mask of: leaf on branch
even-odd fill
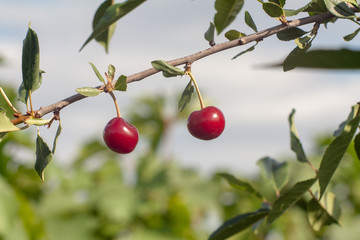
[[[147,0],[128,0],[122,3],[115,4],[107,8],[98,21],[98,22],[95,28],[91,34],[80,49],[80,51],[93,39],[97,37],[105,31],[108,30],[111,25],[124,16],[146,1]]]
[[[349,8],[346,2],[347,1],[339,0],[324,0],[324,2],[328,10],[329,11],[335,16],[341,18],[356,18],[356,16],[354,12]]]
[[[106,53],[108,53],[109,43],[114,33],[116,27],[116,23],[113,23],[104,31],[102,33],[95,37],[95,40],[102,45],[105,49]],[[94,31],[99,23],[99,22],[108,8],[113,5],[113,0],[106,0],[100,5],[95,14],[94,17],[92,24],[93,31]]]
[[[36,156],[35,169],[42,180],[43,182],[44,180],[44,171],[47,166],[52,159],[53,157],[53,155],[50,150],[48,146],[38,134],[36,141]]]
[[[219,34],[228,26],[232,23],[242,8],[244,4],[244,0],[216,0],[215,3],[215,8],[217,12],[216,13],[214,17],[214,24],[216,28],[217,32],[217,34]]]
[[[274,159],[273,159],[269,157],[265,157],[256,162],[260,169],[261,173],[263,177],[271,182],[274,188],[277,192],[280,191],[283,186],[287,183],[288,179],[288,166],[287,162],[284,162],[280,163]]]
[[[6,113],[6,111],[0,108],[0,133],[4,133],[4,134],[8,132],[15,131],[17,131],[21,129],[17,127],[16,127],[7,116]]]
[[[305,152],[300,141],[297,130],[295,126],[294,121],[295,110],[293,109],[290,115],[289,116],[290,134],[291,149],[295,152],[297,159],[299,162],[303,162],[305,163],[309,162],[309,161],[306,156]]]
[[[311,226],[315,232],[319,232],[324,226],[330,225],[334,223],[339,225],[339,221],[341,214],[341,209],[339,204],[336,199],[335,195],[333,193],[327,192],[324,196],[320,201],[316,198],[312,198],[307,205],[307,213],[309,222]]]
[[[246,36],[246,34],[238,31],[236,30],[230,30],[226,32],[225,35],[225,36],[229,41],[241,38],[245,36]]]
[[[297,47],[291,51],[289,55],[287,56],[282,65],[283,65],[283,70],[284,72],[289,71],[295,69],[298,65],[299,64],[298,62],[305,53],[311,46],[311,41],[310,44],[308,44],[306,48],[300,49],[302,48]]]
[[[274,202],[269,214],[267,221],[268,225],[272,223],[279,217],[289,208],[293,205],[307,192],[316,181],[318,179],[314,178],[313,179],[309,179],[304,181],[298,182],[288,191],[277,199]]]
[[[314,14],[322,13],[327,11],[327,9],[325,5],[323,0],[312,0],[312,1],[303,7],[300,8],[296,10],[292,10],[284,9],[285,15],[288,16],[294,16],[300,13],[301,12],[306,12]]]
[[[22,82],[18,90],[18,101],[22,101],[23,103],[27,104],[28,99],[29,95],[29,92],[25,89],[24,84],[24,82]],[[42,80],[42,74],[46,72],[42,70],[40,70],[39,75],[39,80],[36,85],[33,86],[32,92],[36,90],[41,86]]]
[[[355,138],[354,141],[354,147],[356,155],[359,161],[360,159],[360,133],[358,133]]]
[[[249,52],[253,51],[258,43],[255,44],[244,51],[241,52],[233,57],[232,60],[233,60],[242,55],[248,52]]]
[[[90,64],[98,79],[104,84],[106,84],[106,83],[103,77],[99,72],[95,65],[93,63],[89,62],[89,64]]]
[[[26,124],[31,125],[41,126],[45,125],[49,123],[51,119],[47,119],[35,118],[30,118],[25,121]]]
[[[165,77],[173,77],[186,74],[184,72],[184,71],[167,63],[166,61],[160,60],[154,60],[156,61],[152,61],[151,63],[154,68],[159,71],[163,71],[162,72],[164,76]]]
[[[269,2],[263,2],[262,5],[264,11],[271,17],[277,18],[282,16],[283,14],[284,16],[284,12],[282,8],[282,7],[275,3]]]
[[[178,105],[178,107],[180,111],[181,113],[185,108],[191,101],[194,91],[194,85],[193,87],[192,82],[191,79],[185,88],[180,99]]]
[[[77,88],[76,91],[77,92],[82,95],[88,97],[93,97],[98,95],[103,91],[96,88],[90,87],[83,87],[81,88]]]
[[[358,29],[354,31],[354,32],[343,37],[345,41],[350,41],[354,39],[356,37],[360,30],[360,28],[358,28]]]
[[[255,196],[261,200],[263,199],[262,195],[257,191],[247,182],[240,180],[236,178],[232,175],[225,173],[218,173],[220,174],[215,174],[225,179],[233,188],[241,191],[245,191]]]
[[[243,214],[237,216],[233,218],[228,220],[224,223],[214,232],[210,235],[209,240],[223,240],[236,234],[250,227],[262,219],[266,217],[269,213],[269,209],[265,208],[262,208],[258,210],[257,211]]]
[[[299,28],[293,28],[277,33],[276,35],[279,40],[283,41],[287,41],[294,40],[298,38],[307,33],[308,32],[306,32]]]
[[[322,197],[332,177],[340,163],[343,157],[355,134],[360,122],[360,115],[358,115],[359,105],[356,105],[352,107],[351,115],[353,113],[356,113],[351,120],[348,120],[341,134],[332,141],[325,151],[321,161],[318,175],[319,179],[320,191],[320,198]]]
[[[59,124],[57,130],[54,140],[53,144],[53,148],[51,152],[53,153],[51,154],[55,154],[56,146],[57,146],[57,142],[62,130],[61,122],[59,119]]]
[[[126,91],[127,89],[127,76],[123,75],[121,75],[117,80],[115,84],[115,86],[114,90],[122,91]]]
[[[302,49],[306,48],[311,41],[312,37],[308,35],[309,36],[300,37],[295,39],[295,42],[300,49]]]
[[[26,91],[33,91],[39,88],[41,84],[41,79],[39,73],[40,73],[39,64],[40,56],[39,51],[39,43],[37,35],[35,31],[30,28],[29,26],[27,34],[23,42],[22,57],[22,68],[23,84]]]
[[[248,11],[245,11],[245,23],[252,29],[256,32],[258,31],[255,23],[253,20],[253,19]]]
[[[209,43],[214,43],[215,27],[215,25],[211,22],[210,21],[210,25],[207,31],[205,32],[204,37]]]

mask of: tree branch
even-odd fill
[[[188,63],[192,63],[199,60],[203,58],[228,49],[247,44],[255,41],[259,41],[264,39],[275,34],[289,29],[308,24],[313,23],[322,23],[335,17],[329,12],[319,14],[291,21],[286,24],[281,24],[247,36],[238,39],[217,44],[209,48],[199,52],[183,57],[169,61],[167,62],[174,66],[182,65]],[[75,94],[60,101],[50,105],[40,108],[37,112],[37,116],[41,117],[47,114],[56,110],[60,110],[65,107],[87,97],[80,94]],[[136,73],[127,77],[127,83],[139,81],[152,75],[160,71],[153,68],[149,68],[149,69]],[[103,88],[103,86],[98,86],[99,89]]]

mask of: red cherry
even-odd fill
[[[138,141],[138,132],[136,128],[125,120],[119,117],[115,117],[108,122],[104,129],[103,133],[103,137],[106,144],[112,151],[123,154],[132,152],[136,146]]]
[[[223,113],[217,108],[212,106],[208,106],[201,110],[192,112],[189,117],[187,122],[187,126],[190,133],[195,137],[204,140],[210,140],[216,138],[221,135],[225,127],[225,119]]]

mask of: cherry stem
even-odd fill
[[[2,88],[0,86],[0,91],[5,100],[12,110],[17,113],[20,113],[12,104],[10,100],[8,98],[6,94]]]
[[[116,108],[117,113],[117,117],[120,118],[121,117],[120,110],[118,104],[118,103],[114,94],[111,90],[109,93],[113,100]]]
[[[191,71],[189,70],[185,73],[190,76],[192,83],[193,83],[197,93],[199,100],[201,109],[203,109],[205,106],[202,98],[201,95],[199,88],[195,79]]]

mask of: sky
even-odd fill
[[[193,63],[192,69],[206,102],[213,104],[222,110],[226,118],[226,129],[220,137],[212,141],[202,141],[194,138],[188,133],[185,122],[176,125],[166,145],[168,153],[177,157],[179,164],[196,168],[205,173],[221,170],[235,171],[244,174],[256,172],[256,161],[266,155],[280,159],[287,156],[294,156],[289,147],[289,129],[287,118],[292,109],[296,109],[295,122],[306,152],[310,154],[315,136],[325,133],[330,134],[346,118],[352,105],[359,101],[358,71],[333,71],[298,69],[285,73],[280,69],[262,68],[263,64],[281,62],[295,46],[294,42],[280,42],[273,36],[259,43],[255,50],[231,61],[233,56],[249,47],[245,46],[226,50]],[[100,85],[88,62],[93,62],[102,73],[110,63],[115,66],[118,74],[130,75],[151,67],[150,62],[157,59],[170,60],[203,50],[210,47],[203,36],[215,14],[213,0],[157,0],[149,0],[119,21],[114,35],[111,41],[109,54],[96,42],[92,41],[79,53],[80,48],[90,34],[92,18],[101,1],[89,0],[65,1],[26,0],[12,1],[0,0],[0,55],[6,58],[5,65],[0,68],[1,84],[11,84],[17,88],[21,82],[21,60],[22,42],[25,37],[29,22],[38,35],[40,43],[40,68],[46,71],[42,87],[33,94],[35,106],[49,105],[73,94],[78,87]],[[61,111],[63,130],[58,143],[54,161],[65,163],[69,161],[81,143],[92,137],[101,136],[105,125],[115,114],[110,97],[100,95],[99,97],[86,99],[71,105]],[[137,97],[163,93],[169,96],[179,95],[188,82],[187,78],[164,79],[160,73],[138,82],[129,84],[127,93],[117,95],[122,114],[126,119],[126,109]],[[329,24],[327,28],[321,27],[313,47],[336,49],[346,47],[358,49],[356,38],[348,44],[341,38],[357,29],[357,25],[349,21],[341,20],[334,24]],[[236,29],[251,35],[252,30],[244,24],[244,11],[248,10],[260,30],[280,24],[262,12],[258,2],[247,0],[237,19],[225,30]],[[56,129],[44,130],[40,131],[51,143]],[[288,0],[288,8],[302,7],[302,1]],[[127,156],[121,161],[130,162],[137,156],[136,152]],[[227,40],[221,34],[214,39],[219,43]],[[304,26],[303,30],[310,30],[312,26]]]

